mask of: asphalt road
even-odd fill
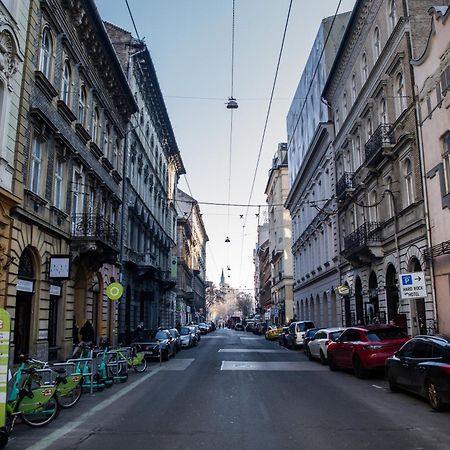
[[[84,396],[74,409],[62,411],[55,421],[43,429],[30,429],[25,425],[17,424],[7,449],[79,449],[108,450],[112,449],[205,450],[226,450],[239,448],[247,450],[322,449],[340,450],[345,449],[450,449],[450,412],[436,413],[422,399],[406,394],[392,394],[382,376],[360,381],[350,373],[342,372],[333,373],[319,363],[308,361],[301,351],[289,351],[250,333],[221,329],[203,338],[198,347],[182,351],[167,363],[152,363],[145,374],[131,374],[127,383],[116,385],[102,392]]]

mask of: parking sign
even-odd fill
[[[422,298],[427,297],[426,285],[424,272],[415,272],[413,273],[399,274],[400,288],[400,293],[401,299]]]

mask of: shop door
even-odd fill
[[[19,357],[21,354],[28,355],[29,351],[30,338],[31,318],[32,295],[18,292],[16,298],[16,305],[14,329],[14,361],[15,363],[19,362]]]

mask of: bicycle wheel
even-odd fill
[[[82,383],[80,383],[73,388],[69,393],[63,395],[59,394],[56,396],[58,404],[61,408],[66,409],[74,406],[80,399],[82,395],[83,390],[82,385]]]
[[[47,403],[40,408],[30,412],[22,413],[21,416],[24,423],[31,427],[35,428],[44,426],[51,422],[57,415],[58,411],[58,403],[55,397],[52,397]]]
[[[117,358],[117,355],[112,355],[108,362],[108,364],[110,363],[114,363],[112,365],[108,365],[108,371],[111,377],[112,376],[117,376],[124,375],[127,371],[126,367],[127,361],[120,358]]]
[[[147,362],[144,355],[144,357],[141,361],[136,363],[137,364],[133,364],[133,368],[135,372],[141,373],[145,371],[147,367]]]

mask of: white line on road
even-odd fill
[[[323,366],[312,364],[308,361],[302,362],[287,362],[289,361],[277,362],[273,361],[267,362],[243,361],[222,361],[221,371],[325,371],[329,370]]]
[[[257,337],[240,337],[241,340],[261,340],[261,338]]]
[[[372,384],[372,386],[378,389],[383,389],[383,387],[381,386],[377,386],[379,385]]]
[[[231,348],[229,349],[219,349],[218,352],[227,353],[235,353],[233,352],[240,353],[285,353],[284,350],[264,349],[237,349]]]
[[[145,375],[105,400],[98,404],[88,411],[83,414],[76,420],[54,431],[30,447],[28,447],[28,450],[42,450],[48,447],[60,439],[65,435],[79,426],[97,412],[101,411],[108,407],[114,402],[126,395],[132,390],[162,370],[162,367],[158,367],[151,372]]]

